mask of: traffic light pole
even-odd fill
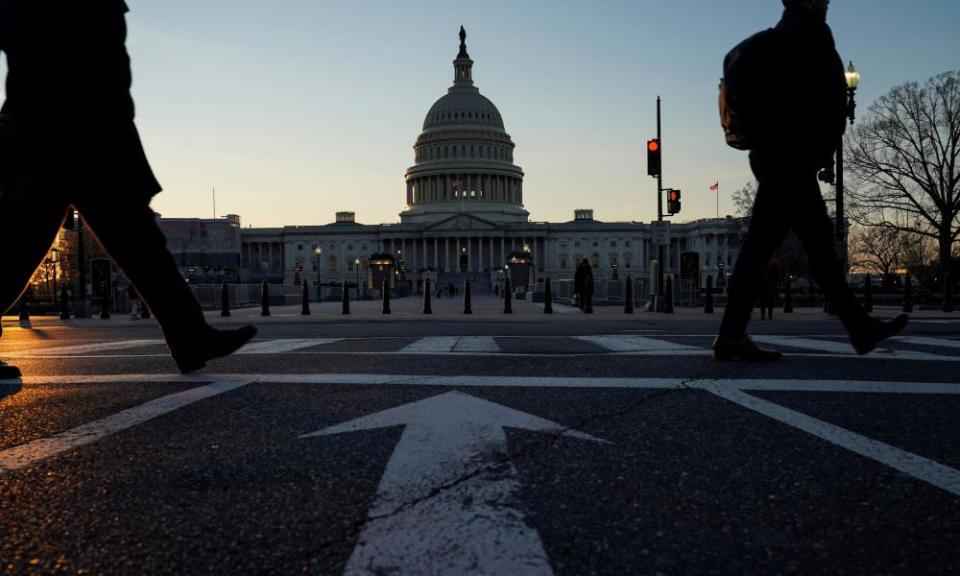
[[[661,99],[659,95],[657,98],[657,140],[660,146],[661,162],[657,176],[657,210],[658,222],[663,222],[663,214],[662,173],[663,169],[662,158],[662,153],[663,147],[661,129]],[[657,292],[658,300],[663,297],[664,293],[663,289],[664,285],[664,270],[665,246],[662,244],[658,244],[658,262],[657,285]]]

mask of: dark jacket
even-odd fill
[[[42,158],[43,165],[34,168],[48,179],[43,185],[61,189],[82,189],[86,183],[97,183],[98,194],[121,193],[147,199],[161,190],[147,161],[134,123],[134,104],[130,94],[131,78],[130,61],[125,46],[126,34],[125,13],[129,10],[123,0],[0,0],[0,48],[7,56],[6,100],[1,111],[16,123],[27,127],[34,158]]]
[[[589,264],[585,265],[581,263],[577,267],[574,278],[574,289],[576,293],[582,293],[585,291],[587,279],[589,276],[592,280],[592,268]]]
[[[819,168],[829,164],[845,129],[846,87],[843,62],[836,50],[831,30],[824,20],[809,10],[787,10],[774,29],[779,49],[775,60],[770,63],[770,72],[766,80],[766,88],[772,108],[766,116],[773,120],[768,124],[770,128],[763,138],[763,146],[759,147],[761,155],[766,148],[794,161]]]

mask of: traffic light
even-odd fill
[[[647,151],[648,175],[655,177],[661,176],[661,149],[659,139],[652,139],[647,142]]]
[[[674,214],[681,212],[681,191],[677,189],[667,189],[668,199],[668,214]]]

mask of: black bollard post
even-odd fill
[[[468,278],[467,280],[464,281],[464,307],[463,314],[472,314],[471,288],[471,284]]]
[[[783,313],[793,313],[792,279],[792,276],[787,275],[785,282],[784,292],[784,302]]]
[[[946,271],[944,278],[943,293],[942,311],[946,313],[950,313],[954,312],[953,293],[952,279],[950,271]]]
[[[509,278],[505,278],[504,283],[504,308],[503,312],[506,314],[512,314],[512,289],[511,282]]]
[[[868,272],[864,278],[864,311],[868,313],[873,312],[872,295],[872,283],[871,276]]]
[[[65,320],[70,319],[70,314],[68,298],[68,293],[66,285],[61,285],[60,292],[60,302],[61,308],[60,315],[60,319]]]
[[[913,312],[912,293],[912,288],[911,275],[908,271],[905,276],[904,285],[904,299],[903,304],[902,311],[908,313]]]
[[[28,292],[25,292],[21,297],[19,304],[19,320],[22,322],[30,322],[30,308],[28,298]]]
[[[301,315],[310,315],[311,313],[309,305],[309,286],[308,281],[304,278],[302,285],[302,304]]]
[[[382,283],[382,314],[391,314],[391,304],[390,299],[389,284],[387,279],[384,279]]]
[[[261,316],[270,316],[269,299],[269,285],[267,281],[263,280],[261,287]]]
[[[666,296],[664,308],[664,313],[670,314],[674,313],[673,290],[672,275],[665,277],[665,288]]]
[[[110,311],[111,301],[110,295],[107,288],[101,291],[101,304],[100,319],[111,319],[111,313]]]
[[[227,282],[223,282],[222,286],[221,295],[221,317],[227,317],[231,316],[229,297],[229,287]]]
[[[594,290],[594,285],[592,275],[587,275],[585,279],[584,294],[584,298],[585,304],[583,309],[584,313],[591,314],[594,312],[592,299]]]
[[[713,292],[714,288],[713,283],[713,279],[712,275],[708,275],[706,280],[706,284],[704,306],[704,312],[708,314],[714,313],[714,309]]]
[[[552,285],[551,278],[547,276],[544,283],[544,313],[549,314],[553,314],[552,299]]]
[[[346,315],[350,314],[350,307],[349,292],[348,283],[345,279],[342,286],[342,314]]]
[[[625,282],[625,301],[624,314],[634,314],[633,286],[632,277],[628,275]]]
[[[429,278],[425,278],[423,284],[423,303],[422,314],[432,314],[431,287]]]

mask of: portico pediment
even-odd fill
[[[457,214],[430,225],[423,230],[426,232],[500,232],[503,228],[493,223],[469,214]]]

